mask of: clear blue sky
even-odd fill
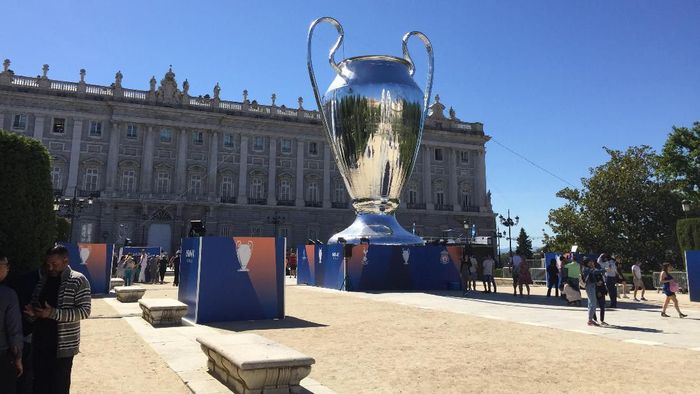
[[[435,91],[447,106],[453,106],[462,120],[483,122],[488,135],[578,187],[589,169],[606,161],[602,146],[620,149],[644,143],[660,149],[672,125],[687,126],[700,119],[700,2],[692,0],[570,1],[368,1],[336,2],[325,1],[269,2],[62,1],[5,0],[0,57],[13,60],[12,69],[23,75],[39,75],[43,63],[51,64],[50,78],[77,81],[79,68],[86,68],[88,83],[110,84],[117,70],[122,70],[124,87],[146,89],[152,74],[159,80],[171,63],[180,83],[188,77],[193,95],[211,93],[214,83],[221,83],[223,99],[240,100],[242,89],[249,89],[250,97],[266,104],[274,91],[280,104],[296,107],[296,98],[303,95],[306,108],[315,108],[306,71],[306,33],[310,21],[325,14],[337,18],[346,28],[345,45],[336,57],[370,54],[401,54],[400,37],[409,30],[421,30],[429,36],[435,48]],[[549,210],[563,203],[553,195],[567,184],[537,169],[492,140],[487,146],[487,186],[492,190],[494,210],[504,213],[509,207],[532,236],[539,237]],[[314,47],[321,86],[327,86],[331,76],[324,58],[336,34],[330,26],[319,27]],[[421,46],[415,42],[411,47],[418,64],[417,75],[425,72]]]

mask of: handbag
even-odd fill
[[[669,283],[669,287],[670,291],[675,293],[679,291],[680,289],[678,282],[674,280],[673,280]]]

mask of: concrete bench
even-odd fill
[[[111,278],[110,281],[110,290],[111,290],[118,286],[124,286],[124,280],[121,278]]]
[[[139,305],[142,311],[142,318],[154,326],[167,326],[180,325],[182,317],[184,317],[187,312],[187,305],[177,300],[167,298],[139,299]]]
[[[255,334],[240,334],[218,335],[196,338],[208,359],[207,364],[210,372],[230,389],[239,394],[271,394],[292,393],[301,392],[300,381],[310,374],[311,366],[316,360],[295,350]]]
[[[125,303],[130,302],[135,302],[142,298],[145,293],[146,289],[136,286],[118,286],[114,288],[118,300]]]

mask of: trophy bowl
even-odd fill
[[[432,46],[425,34],[414,31],[403,36],[403,58],[381,55],[352,57],[336,63],[334,59],[335,50],[342,44],[344,33],[339,22],[329,16],[314,20],[309,28],[307,62],[311,83],[329,144],[357,215],[355,220],[349,227],[330,238],[329,243],[337,243],[339,238],[343,238],[349,243],[359,243],[362,238],[368,239],[372,244],[389,245],[423,245],[422,239],[404,229],[395,218],[395,211],[399,205],[401,192],[414,167],[422,136],[424,123],[427,113],[433,76],[433,57]],[[311,60],[311,44],[314,28],[323,21],[336,26],[339,36],[329,55],[329,62],[336,75],[326,92],[320,96]],[[415,35],[422,40],[428,52],[428,78],[425,94],[413,79],[415,68],[407,47],[408,38]]]

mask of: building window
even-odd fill
[[[12,128],[14,130],[26,130],[27,122],[27,115],[25,114],[15,114],[13,119]]]
[[[284,154],[290,154],[292,149],[292,143],[290,139],[282,139],[281,142],[281,152]]]
[[[126,133],[127,138],[132,139],[136,139],[137,137],[138,129],[137,125],[132,124],[128,124],[127,127],[127,135]]]
[[[317,155],[318,153],[318,144],[315,142],[310,142],[309,145],[309,154],[312,155]]]
[[[89,136],[94,137],[101,137],[102,133],[102,122],[98,121],[90,121],[90,123]]]
[[[435,161],[443,161],[443,150],[440,148],[435,148],[434,152],[435,156]]]
[[[231,176],[224,176],[222,177],[221,186],[221,196],[224,197],[232,197],[233,195],[233,180]]]
[[[203,136],[203,132],[199,131],[193,131],[192,136],[192,140],[193,144],[198,145],[202,145],[204,141]]]
[[[251,184],[250,197],[254,199],[261,199],[265,198],[265,194],[264,185],[263,179],[260,177],[255,177],[251,179]]]
[[[99,173],[97,168],[87,168],[85,173],[84,184],[84,189],[87,191],[97,191],[99,182]]]
[[[62,134],[65,133],[66,118],[55,118],[53,119],[52,132],[54,133],[58,133]]]
[[[94,223],[84,223],[81,225],[80,242],[85,243],[92,243],[94,240],[93,236],[94,234]]]
[[[62,189],[62,174],[61,167],[55,166],[56,167],[52,167],[51,175],[53,187],[55,189]]]
[[[190,180],[190,193],[194,195],[200,195],[202,192],[202,180],[200,175],[191,175]]]
[[[255,136],[253,142],[253,150],[256,151],[263,151],[264,149],[264,138],[261,136]]]
[[[418,196],[417,190],[413,187],[411,187],[408,191],[408,204],[417,204],[417,194]]]
[[[467,151],[462,151],[460,154],[460,158],[462,163],[468,163],[469,161],[469,152]]]
[[[346,198],[346,191],[343,182],[339,181],[336,181],[335,184],[333,198],[333,202],[342,203],[344,203]]]
[[[225,133],[223,139],[223,144],[225,148],[233,148],[234,146],[234,135],[230,133]]]
[[[468,207],[471,206],[471,199],[469,191],[469,189],[466,185],[462,185],[461,190],[461,197],[462,203],[464,207]]]
[[[219,235],[225,237],[231,237],[234,235],[233,232],[233,225],[231,224],[221,224],[219,228]]]
[[[123,170],[122,176],[121,189],[126,192],[135,192],[136,186],[136,175],[134,169]]]
[[[319,199],[319,190],[318,183],[315,181],[310,181],[308,185],[307,192],[307,201],[313,202],[317,202]]]
[[[291,200],[291,183],[289,179],[282,179],[280,182],[279,195],[279,199],[284,201],[288,201]]]
[[[165,194],[170,192],[170,175],[169,173],[164,171],[160,171],[157,175],[157,180],[156,189],[158,193],[160,193]]]
[[[171,129],[165,128],[160,131],[160,142],[163,143],[170,143],[172,142],[173,134]]]
[[[259,225],[251,225],[250,235],[253,237],[260,236],[262,233],[262,227]]]

